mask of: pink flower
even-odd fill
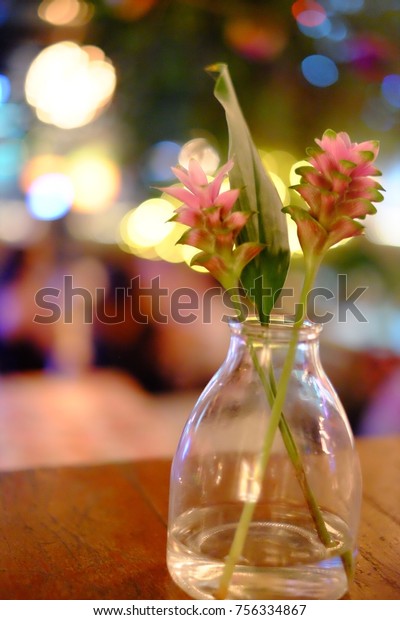
[[[239,193],[239,189],[230,189],[221,193],[221,187],[224,179],[233,166],[233,160],[228,161],[217,173],[213,181],[208,181],[207,177],[197,160],[191,159],[187,170],[180,166],[171,169],[175,175],[182,183],[183,187],[175,185],[163,188],[164,192],[178,199],[183,203],[175,212],[174,220],[189,227],[178,242],[198,248],[201,252],[192,259],[192,264],[200,264],[206,267],[226,289],[237,286],[242,270],[263,248],[262,244],[252,242],[241,244],[239,252],[235,245],[237,237],[251,215],[234,209]]]
[[[211,230],[218,228],[224,228],[225,221],[231,212],[239,194],[239,190],[233,189],[220,193],[221,186],[225,177],[233,166],[233,161],[229,161],[219,171],[213,180],[209,182],[206,175],[197,160],[191,159],[187,170],[182,167],[172,168],[173,173],[182,183],[184,187],[174,186],[163,188],[164,192],[180,200],[184,204],[176,210],[175,220],[193,228],[205,228]]]
[[[337,134],[331,130],[327,130],[320,139],[314,140],[318,146],[308,150],[310,166],[300,167],[297,171],[301,176],[300,184],[293,188],[299,193],[308,205],[307,209],[297,206],[285,207],[284,212],[289,213],[298,226],[298,237],[306,259],[310,259],[317,254],[322,255],[333,245],[341,240],[362,234],[364,227],[358,220],[376,212],[376,209],[372,203],[384,200],[380,192],[383,188],[372,177],[381,173],[373,164],[379,152],[379,144],[375,141],[368,141],[360,143],[352,143],[347,133],[341,132]]]

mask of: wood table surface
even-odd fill
[[[171,581],[165,564],[166,529],[170,462],[166,459],[79,467],[44,468],[0,474],[0,599],[38,599],[181,600],[189,598]],[[359,539],[359,553],[355,580],[346,599],[400,599],[400,436],[357,441],[363,471],[364,483],[362,518]]]

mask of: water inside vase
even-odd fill
[[[262,518],[256,514],[248,532],[245,547],[233,573],[227,598],[236,600],[285,599],[338,599],[348,590],[348,582],[341,555],[350,549],[350,539],[346,524],[332,513],[323,512],[325,522],[334,544],[328,549],[319,539],[308,512],[302,507],[280,505],[263,512],[273,518]],[[197,599],[213,599],[218,589],[226,558],[236,529],[238,509],[231,506],[213,506],[208,508],[193,509],[181,515],[170,530],[167,559],[169,571],[176,582],[186,593]]]

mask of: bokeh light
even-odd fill
[[[121,249],[142,258],[150,260],[162,260],[172,263],[186,262],[189,266],[192,257],[200,251],[194,247],[177,243],[187,227],[178,222],[170,221],[179,202],[167,195],[162,195],[162,197],[146,200],[137,207],[127,212],[121,220],[119,233]],[[193,271],[208,272],[204,267],[192,266]]]
[[[306,160],[301,160],[295,162],[290,169],[289,178],[290,185],[292,186],[296,185],[300,183],[301,177],[296,171],[299,168],[305,166],[309,166],[310,162]]]
[[[259,150],[260,157],[265,169],[268,173],[277,190],[279,197],[284,205],[288,204],[289,196],[289,192],[287,187],[286,180],[288,177],[290,166],[293,163],[294,159],[290,154],[284,151],[274,151],[268,152],[261,150]]]
[[[65,175],[58,173],[47,173],[35,179],[29,188],[26,197],[28,209],[32,216],[41,220],[55,220],[61,218],[68,212],[72,205],[74,192],[70,179]]]
[[[55,155],[50,153],[47,153],[38,155],[31,158],[25,163],[20,176],[20,183],[21,189],[26,193],[35,179],[43,175],[51,173],[58,173],[66,175],[67,173],[67,165],[64,157]]]
[[[350,14],[359,12],[364,6],[364,0],[329,0],[329,4],[333,10],[338,12]]]
[[[281,200],[284,205],[288,204],[289,193],[287,188],[283,180],[276,174],[272,172],[270,172],[270,177],[273,182],[276,189]]]
[[[81,47],[70,41],[65,41],[45,48],[33,61],[28,71],[25,84],[25,92],[28,103],[35,108],[37,116],[41,121],[55,125],[64,129],[70,129],[83,126],[93,120],[110,100],[114,92],[116,84],[116,77],[115,70],[111,62],[98,47],[90,46]]]
[[[26,108],[23,104],[7,102],[7,103],[0,104],[0,139],[10,138],[25,137],[26,129],[29,123],[29,116]]]
[[[205,173],[211,175],[215,173],[220,163],[220,157],[216,149],[211,145],[207,139],[203,138],[195,138],[183,144],[178,157],[178,161],[180,165],[187,169],[190,159],[194,159],[198,161]]]
[[[347,25],[343,19],[335,16],[329,18],[329,32],[325,36],[332,41],[339,42],[344,40],[348,36],[349,30]]]
[[[180,263],[184,261],[184,246],[177,243],[187,227],[179,223],[174,223],[173,227],[166,237],[155,245],[154,249],[160,259],[164,260],[171,263]]]
[[[277,174],[287,185],[289,182],[289,177],[290,171],[293,165],[296,164],[296,158],[289,152],[281,150],[273,150],[268,152],[260,149],[259,153],[263,164],[267,172],[271,172]]]
[[[168,222],[174,213],[174,209],[171,203],[161,198],[152,198],[143,202],[137,207],[126,214],[121,223],[121,236],[124,242],[134,248],[152,248],[163,240],[170,233],[174,226],[174,222]]]
[[[326,18],[326,12],[323,6],[318,2],[311,0],[298,0],[292,4],[292,13],[299,25],[311,28],[315,27],[323,23]]]
[[[183,258],[185,263],[189,266],[195,271],[202,273],[208,273],[207,269],[199,265],[192,265],[190,264],[195,255],[199,254],[200,251],[192,246],[186,245],[182,245],[182,252]]]
[[[21,162],[23,158],[24,146],[22,141],[18,139],[12,140],[0,141],[0,187],[17,182],[20,170]]]
[[[97,213],[113,205],[119,194],[121,186],[121,171],[115,162],[99,150],[87,148],[79,150],[70,155],[65,157],[48,153],[37,155],[28,160],[22,170],[19,181],[21,189],[28,194],[35,180],[42,177],[49,178],[49,175],[56,175],[56,178],[67,178],[73,193],[72,206],[74,210],[87,213]]]
[[[255,17],[245,17],[241,16],[230,19],[226,24],[224,33],[227,43],[234,49],[242,55],[252,60],[261,61],[269,61],[274,59],[283,52],[287,44],[288,36],[285,29],[280,22],[274,21],[272,17],[267,21],[258,19]]]
[[[68,159],[68,174],[71,180],[74,191],[74,198],[73,209],[84,212],[97,212],[105,209],[111,206],[119,194],[121,183],[121,173],[118,167],[111,159],[104,155],[88,150],[80,150]]]
[[[297,227],[296,223],[292,220],[290,216],[286,216],[288,231],[288,236],[289,246],[291,254],[302,254],[302,249],[298,237],[297,231]]]
[[[300,31],[307,36],[315,39],[319,39],[325,37],[329,35],[331,30],[331,23],[329,19],[324,19],[323,21],[312,26],[305,25],[300,22],[297,24]]]
[[[385,167],[384,179],[385,195],[385,200],[382,206],[372,218],[367,218],[366,223],[366,235],[369,240],[375,243],[400,247],[400,211],[399,206],[400,186],[400,159],[397,157]]]
[[[161,141],[151,147],[147,155],[147,159],[145,173],[146,178],[151,182],[164,182],[170,180],[173,176],[171,171],[171,167],[176,165],[181,148],[180,144],[170,141]]]
[[[10,96],[11,90],[11,84],[9,79],[6,75],[0,74],[0,104],[3,104],[7,102]]]
[[[400,74],[391,74],[384,77],[381,88],[382,88],[382,95],[390,105],[396,108],[400,108]]]
[[[55,26],[74,25],[82,25],[88,22],[92,17],[94,13],[94,8],[93,4],[80,0],[42,0],[38,8],[38,14],[41,19]]]
[[[338,80],[339,74],[338,69],[334,61],[323,55],[315,54],[307,57],[302,61],[301,66],[302,72],[305,78],[311,85],[322,88],[330,86]]]
[[[371,82],[381,82],[387,72],[387,67],[398,61],[398,51],[397,46],[393,46],[385,37],[376,35],[371,33],[365,33],[350,37],[344,42],[343,49],[346,55],[345,59],[360,76]]]

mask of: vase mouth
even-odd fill
[[[232,334],[247,337],[252,337],[256,339],[280,341],[289,342],[292,338],[295,330],[297,333],[297,338],[298,342],[317,340],[323,328],[321,324],[315,323],[307,319],[303,322],[301,326],[296,326],[296,322],[294,317],[290,315],[282,315],[274,314],[270,316],[269,324],[262,324],[257,317],[251,316],[242,321],[236,318],[229,319],[229,324]]]

